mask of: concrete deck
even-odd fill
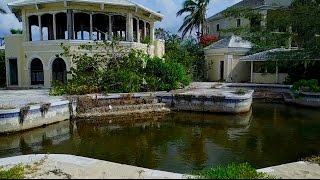
[[[49,103],[58,102],[62,100],[66,100],[61,96],[49,96],[49,90],[0,90],[0,107],[3,106],[9,106],[17,108],[21,108],[29,103],[33,103],[32,104],[44,102]]]
[[[278,178],[289,179],[320,179],[320,166],[317,164],[315,164],[307,162],[300,161],[300,162],[285,164],[277,166],[261,169],[257,170],[260,172],[264,172],[270,175],[274,176]]]
[[[40,162],[40,164],[37,171],[31,173],[26,175],[26,179],[184,179],[189,178],[182,174],[173,173],[155,170],[120,164],[104,161],[81,157],[70,155],[63,155],[51,154],[49,155],[26,155],[0,159],[0,166],[4,166],[9,167],[19,164],[27,165],[32,165],[36,162]]]

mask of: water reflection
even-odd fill
[[[320,131],[319,111],[269,104],[254,104],[252,111],[246,114],[234,115],[191,113],[175,113],[154,116],[150,115],[144,118],[140,117],[123,117],[118,121],[109,118],[95,119],[95,121],[81,120],[74,122],[65,122],[23,133],[0,137],[0,156],[4,157],[22,154],[39,153],[56,153],[71,154],[144,167],[183,173],[225,164],[232,162],[248,162],[259,168],[298,160],[302,157],[318,153],[318,148],[320,144]]]

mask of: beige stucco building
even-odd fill
[[[22,23],[23,34],[18,34],[5,37],[6,48],[5,49],[7,76],[7,86],[21,88],[50,88],[52,82],[58,80],[64,82],[69,78],[66,72],[73,66],[72,59],[59,56],[63,51],[61,44],[68,45],[73,49],[77,49],[79,45],[84,44],[98,40],[111,40],[115,38],[120,40],[120,45],[129,48],[141,49],[154,56],[162,57],[164,54],[164,42],[154,38],[154,23],[163,19],[162,15],[129,0],[28,0],[19,0],[8,4],[9,7],[12,11]],[[150,38],[151,45],[143,44]]]
[[[272,13],[272,10],[274,10],[280,7],[284,7],[289,6],[292,2],[292,0],[243,0],[238,3],[228,8],[251,8],[260,12],[263,16],[263,21],[259,22],[250,22],[255,20],[250,20],[242,17],[236,18],[225,17],[223,14],[225,11],[220,12],[206,19],[207,26],[207,30],[209,35],[220,36],[227,36],[232,34],[230,34],[221,32],[222,30],[227,29],[241,27],[249,26],[253,23],[257,23],[263,26],[266,25],[268,14],[268,13]]]

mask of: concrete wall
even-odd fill
[[[278,84],[283,84],[288,76],[288,74],[286,73],[279,73],[278,77],[278,81],[277,82],[277,78],[276,74],[266,73],[253,73],[253,83],[260,83],[271,84],[275,84],[280,83]]]
[[[239,59],[241,56],[237,55],[217,54],[208,54],[210,55],[206,55],[206,62],[208,71],[207,72],[207,79],[210,81],[219,81],[220,79],[220,61],[224,61],[224,80],[228,82],[249,82],[250,80],[250,64],[245,62],[240,62]]]
[[[76,115],[76,104],[69,108],[69,101],[61,101],[59,102],[52,103],[49,107],[47,112],[41,112],[41,107],[38,105],[30,106],[30,110],[28,110],[24,118],[21,114],[21,109],[5,110],[0,110],[0,133],[13,132],[25,130],[42,126],[42,125],[46,125],[62,121],[69,119],[71,115]]]

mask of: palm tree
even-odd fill
[[[184,21],[182,25],[179,30],[180,33],[182,30],[182,37],[184,37],[188,32],[190,35],[195,28],[197,29],[197,35],[199,40],[200,36],[204,34],[205,30],[205,23],[207,7],[210,1],[211,0],[186,0],[183,4],[183,8],[177,12],[176,16],[180,16],[185,13],[189,13],[188,14],[184,19]]]

